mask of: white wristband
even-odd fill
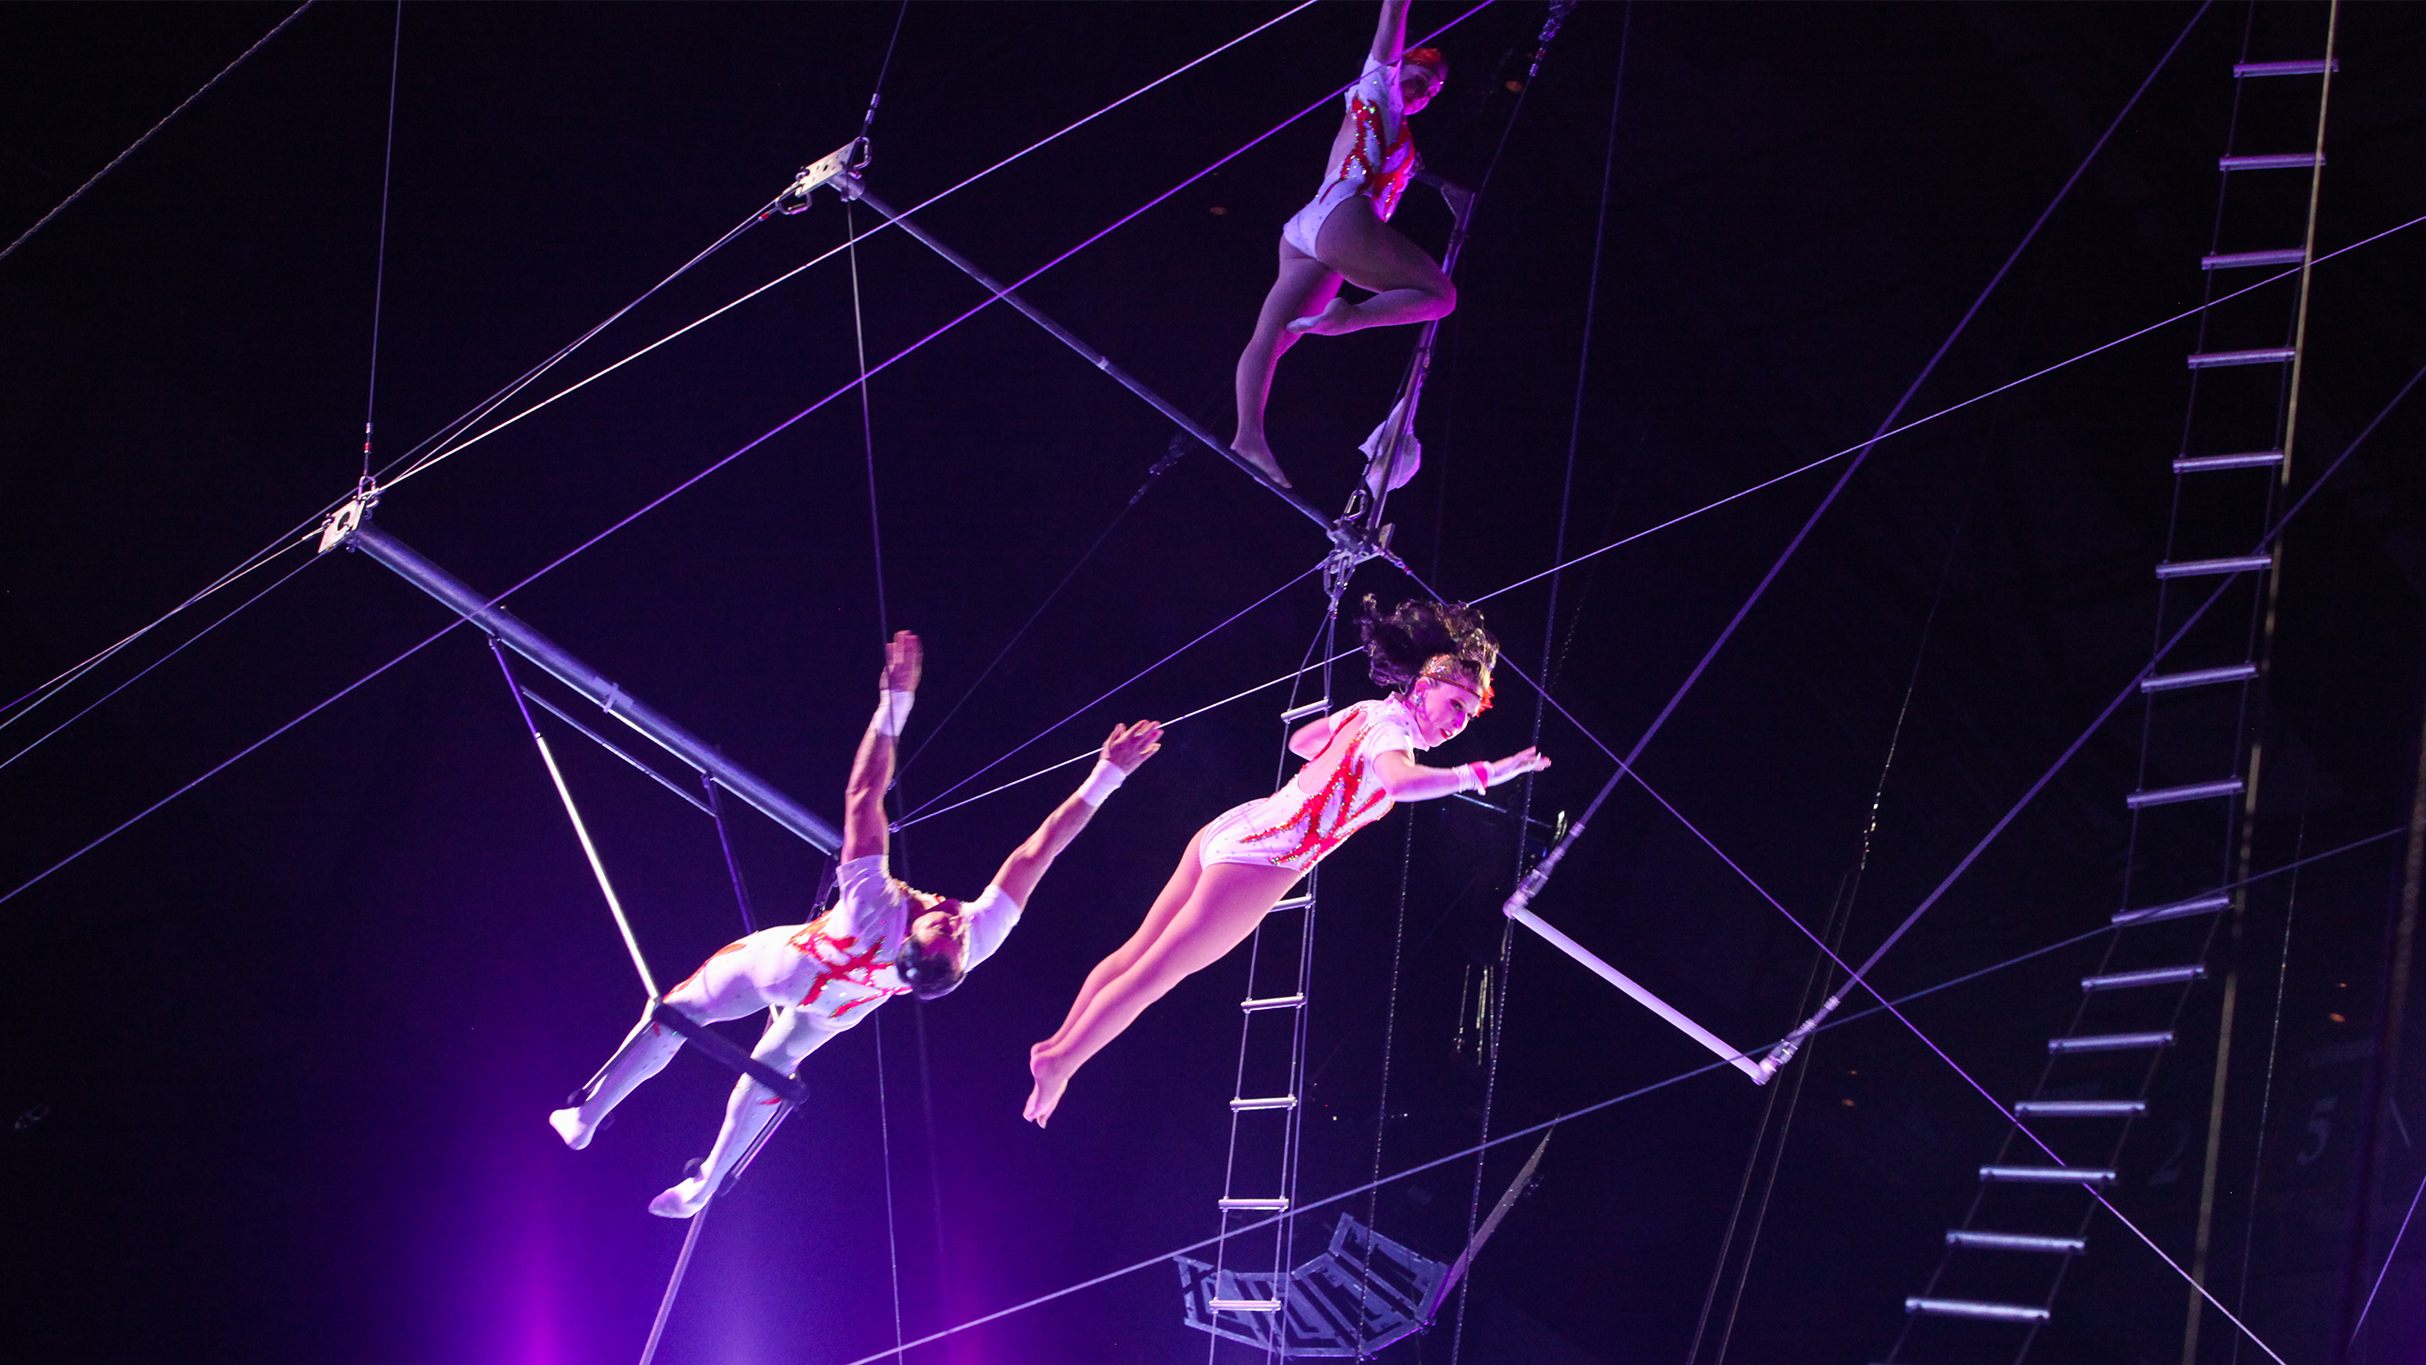
[[[899,737],[915,699],[915,692],[880,689],[880,701],[874,717],[874,724],[878,732],[889,737]]]
[[[1099,758],[1094,768],[1077,793],[1079,799],[1091,807],[1098,806],[1125,781],[1127,773],[1118,766],[1106,759]]]

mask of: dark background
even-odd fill
[[[486,650],[459,629],[61,869],[41,874],[440,627],[434,603],[358,556],[333,554],[28,753],[28,746],[309,551],[212,598],[0,730],[0,1334],[19,1359],[587,1361],[636,1357],[682,1233],[646,1199],[704,1147],[730,1079],[695,1055],[635,1096],[588,1153],[568,1154],[540,1121],[627,1028],[638,999],[628,963]],[[1550,52],[1497,159],[1423,416],[1426,466],[1393,505],[1398,549],[1443,592],[1477,596],[1868,437],[2194,12],[2190,6],[1585,6]],[[1079,1078],[1049,1133],[1018,1123],[1026,1049],[1212,813],[1271,788],[1283,687],[1179,726],[1052,874],[1007,948],[949,1002],[897,1005],[813,1059],[817,1101],[717,1208],[660,1357],[671,1362],[845,1362],[892,1344],[887,1209],[896,1221],[903,1329],[916,1336],[1124,1266],[1145,1267],[912,1357],[968,1362],[1201,1359],[1159,1256],[1212,1232],[1243,956],[1178,989]],[[1952,867],[2148,659],[2188,380],[2180,356],[2203,343],[2182,322],[1882,444],[1644,755],[1643,775],[1806,924],[1849,902],[1847,950],[1864,954]],[[358,474],[373,314],[393,9],[329,4],[307,14],[0,265],[0,691],[14,699],[152,619],[341,496]],[[2004,1129],[1993,1109],[1906,1029],[1875,1015],[1824,1035],[1798,1090],[1759,1092],[1584,971],[1518,942],[1491,1121],[1495,1133],[1658,1086],[1559,1128],[1529,1196],[1476,1263],[1460,1353],[1476,1362],[1882,1359]],[[671,271],[856,129],[897,11],[891,6],[408,6],[404,14],[377,376],[380,463],[400,454]],[[1322,613],[1310,580],[1104,701],[1093,699],[1312,567],[1318,533],[1201,449],[1157,481],[1003,658],[980,674],[1145,480],[1168,423],[1002,307],[884,371],[870,386],[884,613],[930,652],[901,788],[913,808],[1074,711],[1077,718],[961,794],[1081,752],[1115,719],[1176,715],[1295,666]],[[857,404],[846,395],[570,561],[512,599],[539,629],[830,818],[879,660],[880,610]],[[2172,1255],[2188,1255],[2224,967],[2241,972],[2211,1281],[2295,1362],[2326,1357],[2351,1238],[2362,1114],[2403,847],[2397,836],[2251,895],[2187,1014],[2113,1197]],[[837,257],[396,487],[376,519],[461,578],[502,591],[833,390],[853,374],[853,299]],[[1473,1001],[1519,863],[1513,820],[1470,803],[1404,807],[1325,866],[1303,1196],[1395,1173],[1473,1142],[1483,1113]],[[2293,524],[2274,675],[2250,730],[2269,745],[2259,868],[2400,826],[2417,756],[2426,491],[2418,415],[2398,408]],[[1913,401],[1933,412],[2195,305],[2232,110],[2231,63],[2316,54],[2321,5],[2211,9]],[[912,5],[885,85],[870,183],[904,208],[1279,12],[1268,5]],[[1372,11],[1321,5],[921,214],[922,223],[1005,279],[1031,271],[1353,75]],[[1332,105],[1243,155],[1026,287],[1026,294],[1211,427],[1270,271],[1276,225],[1313,190]],[[1762,578],[1841,466],[1798,476],[1485,607],[1513,660],[1621,752]],[[1809,940],[1645,795],[1628,786],[1537,902],[1544,913],[1728,1039],[1755,1046],[1797,1018]],[[0,11],[0,229],[14,236],[285,12],[276,6],[16,6]],[[1984,854],[1878,972],[1904,993],[2082,934],[2143,886],[2213,882],[2216,841],[2146,839],[2130,854],[2122,793],[2141,784],[2140,709],[2126,707]],[[2344,9],[2318,245],[2330,248],[2426,214],[2426,18],[2415,6]],[[2303,491],[2426,359],[2418,236],[2402,233],[2317,268],[2294,488]],[[549,723],[645,948],[670,981],[737,930],[713,826]],[[1287,358],[1271,413],[1276,448],[1319,507],[1385,408],[1411,335],[1312,341]],[[1982,977],[1911,1007],[1913,1021],[1994,1093],[2025,1089],[2099,940]],[[2111,1218],[2072,1270],[2047,1357],[2175,1361],[2188,1291]],[[577,354],[530,392],[550,393],[843,240],[831,198],[747,233]],[[1415,121],[1430,162],[1469,182],[1493,161],[1542,8],[1506,3],[1444,38],[1450,90]],[[909,828],[897,864],[915,884],[971,893],[1081,769],[1067,770]],[[895,233],[859,251],[868,354],[888,357],[983,299]],[[1455,1256],[1475,1178],[1465,1161],[1387,1183],[1369,1208],[1385,1234]],[[2424,1168],[2413,1037],[2379,1133],[2370,1277]],[[814,852],[745,812],[740,853],[764,920],[807,914]],[[1758,1182],[1696,1349],[1722,1238],[1765,1114],[1795,1118],[1735,1314]],[[1535,811],[1577,811],[1612,770],[1553,712]],[[1562,501],[1620,36],[1631,30],[1570,494]],[[2415,1230],[2362,1341],[2399,1354],[2426,1326]],[[1536,703],[1512,672],[1498,707],[1440,760],[1521,747]],[[1411,192],[1399,225],[1435,249],[1447,231],[1437,198]],[[1454,1328],[1391,1347],[1390,1359],[1449,1361]],[[2208,1314],[2202,1359],[2261,1358]],[[1496,1149],[1487,1204],[1532,1144]],[[1412,591],[1378,563],[1355,590]]]

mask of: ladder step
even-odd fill
[[[2085,1239],[2078,1237],[2065,1237],[1966,1230],[1949,1230],[1946,1235],[1947,1245],[1992,1249],[2074,1255],[2085,1254]]]
[[[2178,458],[2172,462],[2173,472],[2180,474],[2246,468],[2280,466],[2282,459],[2280,451],[2267,451]]]
[[[2223,780],[2165,788],[2140,790],[2129,794],[2126,799],[2129,809],[2135,809],[2240,794],[2246,786],[2241,778]]]
[[[2316,153],[2287,153],[2277,154],[2226,156],[2219,159],[2219,169],[2226,172],[2250,170],[2311,168],[2323,165],[2324,157]]]
[[[1908,1314],[2016,1322],[2043,1322],[2050,1317],[2046,1308],[1984,1302],[1933,1298],[1908,1297],[1904,1303]]]
[[[2185,966],[2149,969],[2086,977],[2080,979],[2083,992],[2090,992],[2185,983],[2204,979],[2207,971],[2202,963]]]
[[[1229,1103],[1232,1113],[1295,1108],[1298,1102],[1296,1096],[1286,1096],[1251,1098],[1235,1098]]]
[[[2329,69],[2338,72],[2339,67],[2338,58],[2265,62],[2239,63],[2234,66],[2233,73],[2236,78],[2312,75],[2322,75]]]
[[[2031,1100],[2018,1102],[2014,1107],[2016,1114],[2025,1116],[2086,1118],[2107,1117],[2136,1117],[2145,1114],[2147,1104],[2139,1100]]]
[[[1290,724],[1319,715],[1327,713],[1329,706],[1328,698],[1324,697],[1281,713],[1280,720],[1285,724]],[[2295,253],[2295,258],[2303,253]]]
[[[2213,893],[2167,904],[2116,912],[2111,922],[2117,925],[2147,923],[2218,911],[2229,906],[2231,899],[2227,893]]]
[[[1979,1168],[1981,1180],[1989,1182],[2050,1184],[2085,1184],[2112,1185],[2116,1179],[2116,1172],[2111,1169],[2092,1168],[2018,1166],[1983,1166]]]
[[[2201,259],[2201,269],[2208,270],[2261,267],[2300,264],[2306,259],[2306,249],[2294,248],[2204,255]]]
[[[1283,1305],[1277,1300],[1224,1299],[1214,1298],[1207,1301],[1208,1310],[1214,1312],[1263,1313],[1279,1313]]]
[[[2140,681],[2140,691],[2149,693],[2223,683],[2244,681],[2254,678],[2256,671],[2253,662],[2191,671],[2175,674],[2151,676]]]
[[[1250,1013],[1273,1009],[1302,1008],[1306,1003],[1306,997],[1302,994],[1262,998],[1251,998],[1242,1001],[1241,1009]]]
[[[1285,1198],[1251,1199],[1224,1198],[1217,1201],[1219,1209],[1223,1211],[1285,1211],[1289,1206],[1289,1201]]]
[[[2154,568],[2158,579],[2168,579],[2259,571],[2268,568],[2272,563],[2271,555],[2247,555],[2198,560],[2172,561],[2161,562]]]
[[[1307,907],[1313,903],[1314,897],[1310,894],[1303,894],[1281,900],[1273,905],[1268,913],[1278,913]]]
[[[2175,1040],[2172,1030],[2160,1031],[2098,1035],[2087,1035],[2049,1039],[2048,1050],[2051,1055],[2170,1047]]]
[[[2274,347],[2190,354],[2187,358],[2188,368],[2196,371],[2201,369],[2288,362],[2295,358],[2296,349],[2291,347]]]

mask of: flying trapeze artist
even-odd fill
[[[1056,1034],[1031,1048],[1032,1091],[1023,1116],[1043,1127],[1074,1073],[1179,981],[1220,958],[1241,942],[1293,884],[1355,831],[1387,814],[1396,800],[1423,800],[1485,789],[1550,765],[1533,747],[1499,760],[1438,769],[1415,764],[1411,753],[1449,741],[1491,703],[1490,673],[1499,648],[1477,612],[1467,605],[1409,600],[1384,617],[1369,594],[1360,628],[1375,683],[1394,689],[1388,697],[1361,702],[1299,728],[1289,739],[1290,750],[1309,761],[1277,793],[1233,808],[1198,831],[1135,934],[1091,971]]]
[[[906,990],[928,1000],[946,994],[1004,942],[1041,878],[1112,790],[1159,748],[1161,727],[1147,720],[1113,729],[1090,776],[1008,857],[980,897],[962,902],[911,889],[890,875],[884,797],[892,777],[896,741],[913,701],[923,661],[918,637],[904,630],[888,645],[879,706],[859,745],[846,790],[846,810],[835,907],[809,924],[769,927],[722,948],[664,999],[691,1019],[712,1024],[766,1008],[778,1014],[751,1055],[779,1072],[791,1072],[804,1057]],[[684,1039],[645,1015],[599,1074],[548,1121],[569,1147],[583,1149],[614,1106],[671,1060]],[[700,1171],[654,1198],[650,1212],[675,1219],[695,1215],[776,1115],[779,1101],[773,1091],[744,1075],[731,1092],[723,1125]]]
[[[1347,111],[1332,144],[1326,180],[1314,198],[1283,225],[1278,250],[1278,273],[1234,373],[1238,424],[1231,448],[1284,488],[1290,485],[1272,452],[1264,428],[1265,409],[1279,358],[1304,335],[1334,335],[1376,326],[1420,323],[1450,314],[1456,303],[1455,287],[1430,254],[1387,225],[1418,162],[1405,118],[1425,107],[1445,83],[1445,58],[1434,48],[1404,52],[1406,0],[1382,0],[1380,19],[1360,78],[1347,95]],[[1338,297],[1343,279],[1372,295],[1353,304]]]

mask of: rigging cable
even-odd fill
[[[361,475],[358,490],[367,493],[372,487],[372,454],[379,338],[384,296],[384,267],[392,186],[393,144],[396,121],[398,77],[400,66],[403,0],[397,0],[391,52],[391,76],[384,147],[382,185],[374,278],[374,300],[371,326]]]

